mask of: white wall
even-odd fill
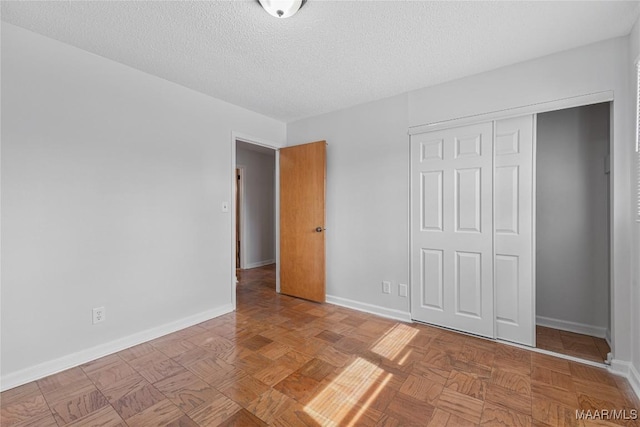
[[[245,247],[243,253],[246,259],[241,263],[246,268],[252,268],[275,262],[275,150],[268,153],[259,152],[249,149],[238,147],[236,151],[236,164],[244,166],[244,193],[243,197],[244,205],[241,209],[243,217],[241,220],[244,224],[244,236],[241,235],[241,246]]]
[[[604,91],[613,91],[615,95],[613,111],[612,172],[614,187],[612,259],[613,293],[615,304],[613,342],[615,357],[623,361],[631,360],[631,237],[632,224],[630,200],[631,140],[628,39],[623,37],[560,53],[409,93],[393,98],[291,123],[287,127],[287,144],[292,145],[319,139],[328,140],[328,226],[332,228],[327,247],[328,293],[367,303],[395,309],[408,310],[407,301],[394,297],[382,297],[379,291],[379,281],[386,278],[398,281],[408,280],[408,142],[406,126],[416,126]]]
[[[319,140],[327,140],[327,214],[326,227],[327,295],[407,313],[409,309],[407,297],[398,297],[398,283],[408,284],[408,166],[407,97],[403,95],[303,120],[289,124],[287,130],[288,146]],[[382,294],[382,280],[392,281],[392,295]]]
[[[234,273],[230,245],[232,238],[230,213],[221,213],[221,202],[232,202],[231,133],[237,131],[275,141],[285,141],[285,124],[276,121],[3,22],[2,29],[2,231],[1,371],[3,388],[78,362],[116,346],[144,336],[150,329],[156,333],[186,321],[205,318],[231,309],[231,279]],[[91,325],[91,308],[105,305],[107,321],[98,325]]]
[[[580,324],[602,337],[609,328],[609,277],[608,176],[605,172],[605,160],[609,151],[609,131],[610,103],[604,103],[544,113],[537,116],[536,195],[536,315],[555,320]]]

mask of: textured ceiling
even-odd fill
[[[226,101],[286,122],[394,95],[602,40],[628,34],[640,10],[637,1],[531,2],[326,1],[311,0],[292,18],[279,20],[268,15],[255,0],[217,1],[142,2],[136,1],[2,1],[1,10],[3,20]]]

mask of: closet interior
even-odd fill
[[[608,359],[610,335],[610,177],[610,102],[537,114],[536,172],[536,346],[540,348],[598,362]]]

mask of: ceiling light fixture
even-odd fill
[[[277,18],[287,18],[294,15],[304,4],[307,0],[258,0],[264,9],[271,15]]]

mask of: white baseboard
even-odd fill
[[[608,328],[605,333],[605,337],[604,337],[606,341],[610,348],[612,348],[611,337],[611,330]]]
[[[250,269],[264,266],[269,265],[275,263],[275,260],[273,259],[268,259],[270,260],[261,261],[257,262],[249,263],[245,265],[244,269]]]
[[[143,343],[214,318],[233,311],[232,305],[228,304],[221,307],[203,312],[121,338],[116,340],[83,350],[12,373],[0,376],[0,391],[4,391],[83,364],[99,358]]]
[[[626,377],[635,393],[640,400],[640,374],[636,368],[629,362],[613,359],[610,366],[610,372],[622,376]]]
[[[600,338],[605,338],[607,334],[607,329],[603,327],[568,321],[540,316],[536,316],[536,323],[537,325],[565,331],[588,335]]]
[[[369,313],[396,320],[407,322],[411,322],[411,313],[399,310],[391,309],[375,305],[359,302],[357,301],[330,295],[326,295],[326,302],[332,304],[360,311]]]

